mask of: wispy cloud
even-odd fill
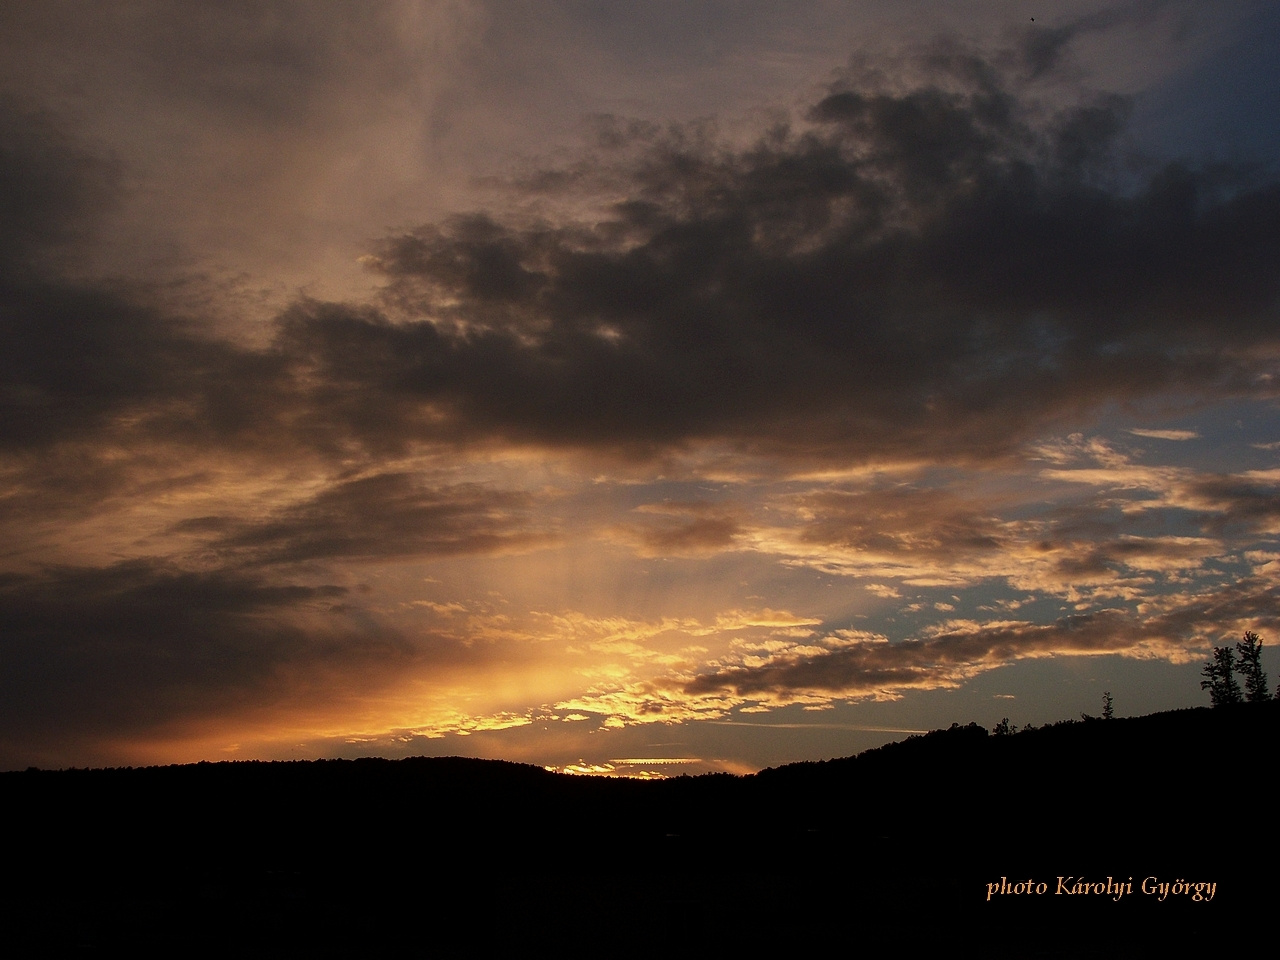
[[[1026,658],[1117,654],[1188,662],[1198,659],[1223,626],[1256,623],[1275,624],[1280,616],[1280,596],[1271,584],[1248,580],[1206,595],[1168,603],[1145,618],[1135,619],[1122,610],[1104,610],[1042,624],[1023,621],[942,624],[926,638],[889,645],[876,643],[837,647],[820,655],[790,656],[784,654],[759,665],[732,667],[704,674],[686,684],[683,691],[691,695],[719,694],[736,700],[780,704],[811,701],[815,692],[834,697],[895,697],[911,690],[953,687],[978,674]]]
[[[1186,430],[1167,430],[1132,428],[1128,432],[1134,435],[1144,437],[1174,441],[1185,441],[1198,439],[1199,435],[1196,431]]]

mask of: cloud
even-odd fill
[[[1136,436],[1174,441],[1185,441],[1197,439],[1200,435],[1194,430],[1169,430],[1134,428],[1127,431]]]
[[[381,306],[300,300],[278,317],[270,346],[255,348],[165,316],[147,303],[145,292],[47,279],[11,289],[6,396],[0,399],[0,442],[22,447],[105,428],[125,442],[152,440],[378,457],[439,443],[521,444],[645,457],[708,443],[791,462],[926,457],[965,462],[1003,456],[1038,433],[1111,403],[1178,392],[1206,397],[1265,395],[1280,283],[1268,267],[1280,252],[1280,186],[1172,165],[1121,179],[1108,172],[1123,106],[1107,99],[1041,118],[993,62],[947,47],[924,56],[916,88],[869,89],[841,79],[798,120],[739,148],[695,127],[636,134],[610,154],[585,155],[569,188],[582,194],[566,212],[534,221],[495,207],[387,238],[371,262],[387,284]],[[734,535],[726,524],[688,531],[692,542]],[[59,140],[73,172],[94,165]]]
[[[1194,597],[1172,598],[1150,616],[1136,620],[1127,611],[1106,609],[1042,624],[1024,621],[941,624],[924,638],[888,644],[877,642],[843,644],[818,655],[808,651],[802,656],[786,653],[756,665],[731,667],[705,673],[683,685],[684,694],[695,697],[710,695],[773,703],[811,702],[815,692],[838,698],[899,696],[905,690],[953,687],[980,673],[1032,657],[1114,655],[1193,662],[1207,645],[1252,623],[1272,626],[1280,621],[1280,593],[1273,583],[1252,578]]]
[[[121,6],[82,4],[0,11],[0,84],[57,110],[118,162],[127,191],[109,221],[109,240],[94,247],[78,266],[155,283],[171,298],[203,300],[232,324],[254,323],[266,310],[292,298],[299,287],[340,296],[367,289],[355,261],[366,238],[385,227],[432,215],[445,195],[458,195],[463,174],[501,134],[482,106],[498,97],[481,86],[497,72],[479,47],[490,14],[474,0],[429,3],[395,0],[374,6],[319,8],[292,0],[191,9],[163,0],[141,0]],[[241,300],[229,304],[228,288]]]
[[[618,540],[630,544],[640,556],[704,556],[738,548],[738,536],[745,530],[734,506],[699,502],[658,503],[636,507],[636,512],[656,519],[645,523],[620,525],[611,532]]]
[[[384,473],[329,485],[312,497],[258,521],[211,517],[192,518],[176,525],[175,532],[214,531],[220,534],[212,548],[248,552],[255,562],[272,564],[337,559],[390,560],[398,558],[512,552],[550,543],[548,531],[534,528],[527,514],[533,500],[528,494],[499,491],[476,483],[429,487],[411,474]]]
[[[913,472],[895,471],[891,477],[828,481],[784,494],[776,486],[740,529],[736,549],[777,558],[784,565],[860,580],[867,592],[886,600],[943,587],[954,590],[1011,590],[1060,600],[1085,610],[1098,603],[1135,603],[1185,581],[1215,582],[1225,568],[1236,568],[1242,550],[1265,545],[1276,535],[1275,471],[1244,471],[1234,475],[1147,464],[1103,441],[1077,436],[1056,445],[1031,447],[1021,464],[1008,459],[997,468],[959,472],[920,468]],[[930,596],[927,603],[954,605],[960,598]],[[920,603],[903,603],[906,611],[921,609]]]
[[[0,140],[5,146],[0,155],[0,267],[6,272],[29,265],[30,258],[49,253],[49,248],[88,238],[99,224],[99,220],[119,194],[121,174],[119,164],[100,156],[67,133],[53,114],[0,91]]]
[[[1280,188],[1271,170],[1134,161],[1126,136],[1133,103],[1115,95],[1063,95],[1075,39],[1111,29],[1107,15],[1012,37],[1013,47],[983,55],[950,41],[872,70],[850,65],[796,106],[733,119],[665,123],[607,113],[628,99],[599,100],[592,141],[488,181],[486,197],[451,209],[372,175],[385,152],[416,169],[484,99],[501,100],[472,146],[503,130],[544,50],[508,74],[495,65],[526,24],[549,37],[580,8],[522,8],[508,21],[471,4],[332,13],[269,3],[250,18],[203,12],[196,29],[170,4],[93,9],[53,32],[50,13],[6,13],[4,85],[29,74],[31,91],[0,100],[0,561],[4,752],[163,738],[238,724],[258,738],[342,712],[341,737],[430,736],[532,727],[551,708],[603,719],[599,733],[633,722],[671,722],[944,686],[1018,658],[1097,652],[1185,659],[1215,617],[1252,628],[1275,621],[1265,580],[1280,532],[1274,470],[1172,467],[1085,432],[1118,409],[1132,423],[1227,400],[1275,400]],[[293,290],[290,261],[327,278],[327,258],[366,253],[364,283]],[[644,62],[613,21],[595,30],[634,67]],[[1135,428],[1129,434],[1198,449],[1195,432]],[[682,35],[672,63],[699,60],[701,44]],[[754,28],[735,20],[733,50],[744,56]],[[634,15],[657,37],[670,27],[651,13]],[[751,14],[774,31],[783,19],[761,6]],[[110,92],[76,99],[88,76]],[[86,104],[123,103],[100,122]],[[431,36],[441,59],[421,67]],[[225,281],[248,262],[259,276]]]
[[[1014,32],[1019,39],[1017,49],[1024,69],[1034,78],[1061,69],[1065,61],[1070,60],[1073,46],[1082,38],[1090,34],[1112,32],[1115,28],[1149,22],[1160,15],[1178,7],[1177,0],[1131,0],[1127,2],[1111,4],[1104,9],[1058,21],[1048,26],[1031,27],[1027,24]]]
[[[343,697],[385,684],[403,664],[416,658],[415,648],[392,630],[342,612],[349,593],[340,585],[277,583],[255,576],[185,570],[152,559],[96,568],[54,568],[28,575],[7,574],[0,578],[0,628],[5,640],[0,686],[6,717],[0,736],[0,748],[7,757],[38,749],[56,752],[88,738],[99,743],[119,737],[157,734],[215,720],[235,710],[242,718],[283,705],[316,707],[335,694],[333,675],[342,674]]]
[[[1276,534],[1276,488],[1280,481],[1280,474],[1266,470],[1247,470],[1234,474],[1201,472],[1175,467],[1145,466],[1106,444],[1074,435],[1068,442],[1052,449],[1040,448],[1039,455],[1058,465],[1041,471],[1041,477],[1089,486],[1128,514],[1174,509],[1186,512],[1202,532],[1220,537],[1227,529],[1238,528],[1258,536]],[[1094,461],[1088,466],[1080,465],[1081,460]]]
[[[0,96],[0,130],[7,147],[0,155],[4,175],[0,180],[0,291],[4,304],[0,322],[0,453],[42,449],[71,440],[94,447],[114,439],[133,442],[172,438],[194,444],[244,437],[263,412],[281,408],[282,368],[270,354],[241,349],[198,320],[173,316],[160,306],[152,288],[136,283],[91,278],[78,262],[122,191],[120,165],[73,137],[55,114],[19,106],[13,99]]]
[[[1239,525],[1257,534],[1276,536],[1280,533],[1280,476],[1246,472],[1239,475],[1210,475],[1195,478],[1182,489],[1180,499],[1188,509],[1200,509],[1206,512],[1206,526],[1210,529],[1220,531],[1227,529],[1229,525]]]
[[[1109,169],[1124,105],[1104,98],[1044,120],[1036,115],[992,64],[968,53],[931,54],[927,81],[905,93],[837,84],[797,127],[776,129],[742,150],[691,127],[639,132],[607,158],[586,161],[558,183],[596,205],[594,213],[525,222],[492,209],[388,238],[372,263],[387,280],[387,316],[316,307],[294,312],[287,324],[289,351],[309,354],[324,382],[363,381],[404,428],[412,411],[432,411],[431,431],[520,442],[643,450],[715,439],[776,455],[988,457],[1103,404],[1177,391],[1205,396],[1258,395],[1280,287],[1264,265],[1280,250],[1278,186],[1174,165],[1121,178]],[[591,184],[608,182],[611,198],[593,195]]]

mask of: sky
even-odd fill
[[[302,3],[52,2],[0,7],[0,769],[357,756],[468,755],[619,775],[741,772],[854,752],[956,722],[1038,724],[1100,712],[1108,690],[1119,716],[1208,704],[1199,671],[1213,648],[1256,630],[1274,683],[1280,580],[1280,7],[1252,0],[957,0],[723,0]]]

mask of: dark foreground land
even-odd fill
[[[434,759],[202,764],[161,768],[0,774],[0,799],[5,817],[3,939],[10,956],[106,953],[250,956],[466,956],[490,950],[616,954],[760,951],[769,946],[847,955],[888,949],[911,956],[946,950],[979,956],[1180,956],[1234,953],[1253,929],[1273,944],[1279,934],[1269,905],[1280,890],[1271,770],[1277,766],[1280,701],[1104,721],[1080,721],[997,738],[978,726],[953,727],[845,759],[775,768],[752,777],[711,776],[648,782],[565,777],[515,763]]]

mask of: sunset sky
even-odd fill
[[[1199,672],[1212,647],[1259,631],[1273,685],[1280,671],[1280,4],[1255,0],[843,0],[428,0],[369,3],[2,2],[0,11],[0,769],[344,756],[470,755],[621,774],[746,772],[790,761],[841,756],[953,722],[1037,724],[1100,711],[1107,690],[1120,716],[1209,703]]]

